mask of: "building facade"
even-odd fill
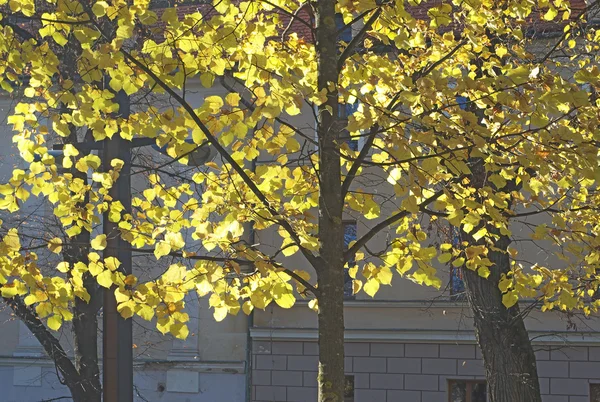
[[[184,342],[158,334],[150,323],[136,322],[135,353],[135,397],[137,401],[189,402],[235,402],[316,401],[318,354],[316,316],[303,301],[287,311],[271,305],[264,311],[258,310],[248,317],[242,314],[215,323],[207,301],[190,299],[188,305],[190,336]],[[468,307],[460,295],[462,291],[460,273],[450,267],[439,267],[446,286],[440,291],[423,287],[398,277],[394,278],[393,286],[381,290],[375,300],[361,294],[345,303],[347,402],[486,402],[484,371]],[[534,312],[528,315],[526,322],[536,351],[543,402],[600,402],[600,324],[597,318]],[[25,325],[12,317],[5,306],[1,313],[0,371],[1,402],[38,402],[69,396],[68,389],[61,383],[53,364]],[[8,95],[0,98],[0,179],[5,180],[14,167],[22,163],[15,152],[5,118],[15,103]],[[206,96],[226,93],[225,89],[217,86],[209,91],[198,86],[190,89],[193,98],[190,103],[199,105]],[[349,218],[347,222],[347,243],[366,229],[366,223]],[[68,353],[74,353],[66,326],[60,339]],[[310,110],[296,120],[310,126]]]

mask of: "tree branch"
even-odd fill
[[[380,6],[367,21],[361,29],[352,39],[342,53],[338,59],[337,67],[338,73],[341,72],[345,62],[350,56],[360,41],[364,39],[366,32],[370,29],[381,13],[382,9]]]
[[[351,260],[360,249],[362,247],[378,233],[382,230],[406,216],[412,213],[406,210],[402,210],[391,216],[374,226],[364,235],[353,244],[344,254],[344,261],[347,262]],[[444,192],[443,188],[419,204],[419,209],[422,210],[428,205],[439,198]]]
[[[224,148],[201,120],[194,110],[192,106],[180,95],[162,80],[149,68],[122,47],[121,46],[120,51],[128,61],[132,63],[146,73],[150,77],[168,94],[179,103],[206,137],[208,141],[217,151],[226,162],[229,163],[236,172],[273,217],[279,216],[278,212],[273,207],[265,195],[237,162],[233,158],[229,152]],[[313,267],[319,266],[321,259],[301,245],[301,239],[287,220],[280,218],[275,218],[275,220],[290,236],[297,245],[300,251]],[[94,22],[94,25],[103,36],[108,38],[107,34],[101,28],[98,23]]]
[[[15,314],[28,328],[40,343],[49,357],[53,360],[56,366],[61,373],[67,385],[72,392],[80,381],[80,377],[78,372],[73,363],[69,358],[57,338],[45,327],[43,323],[38,317],[30,308],[26,306],[22,299],[18,297],[8,298],[2,297],[6,304],[12,309]]]

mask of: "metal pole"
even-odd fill
[[[104,290],[103,321],[103,402],[133,402],[133,362],[132,319],[123,319],[117,311],[117,304],[114,294],[114,287]],[[103,163],[105,172],[112,169],[111,162],[115,158],[123,161],[124,165],[116,182],[108,193],[114,201],[120,201],[127,212],[131,212],[131,182],[130,178],[131,160],[131,144],[116,133],[113,137],[104,141]],[[115,257],[120,261],[120,271],[126,275],[132,274],[132,254],[125,241],[121,239],[118,224],[109,221],[107,211],[103,217],[103,232],[107,237],[107,246],[104,252],[104,258]],[[121,90],[116,96],[116,100],[119,105],[119,117],[127,118],[130,113],[129,97]]]

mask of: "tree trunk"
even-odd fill
[[[94,307],[99,303],[93,299],[99,297],[99,295],[93,295],[89,304],[84,301],[77,299],[75,302],[75,312],[73,320],[73,330],[75,341],[75,350],[76,366],[80,376],[81,386],[85,392],[85,402],[100,402],[102,393],[98,361],[98,325],[97,314],[98,310]],[[89,281],[90,278],[85,278],[84,283]],[[90,276],[92,281],[96,279]]]
[[[510,243],[510,238],[495,232],[499,237],[494,243],[495,251],[489,247],[488,258],[493,263],[488,278],[483,278],[475,271],[463,267],[463,274],[468,302],[473,313],[477,340],[482,352],[489,394],[488,398],[489,402],[541,402],[541,398],[535,356],[518,304],[506,309],[502,301],[502,294],[498,287],[502,275],[510,272],[510,259],[507,251]],[[477,187],[482,187],[485,182],[486,173],[482,159],[473,159],[471,165],[473,183]],[[510,182],[500,191],[509,192],[516,189],[514,183]],[[468,243],[476,244],[471,237]]]
[[[83,276],[83,284],[90,297],[89,303],[76,297],[74,302],[73,313],[72,331],[74,340],[74,350],[75,366],[79,376],[78,381],[80,390],[83,394],[82,396],[86,402],[100,402],[102,395],[98,359],[98,312],[102,302],[100,289],[96,279],[87,271]],[[90,263],[88,258],[90,239],[90,232],[84,229],[81,233],[74,237],[71,241],[67,241],[63,255],[64,261],[69,262],[72,267],[76,262]],[[70,136],[66,139],[65,144],[73,144],[78,142],[77,133],[77,128],[70,124]],[[71,172],[75,178],[82,180],[87,186],[88,182],[87,173],[79,172],[72,168]],[[80,204],[81,208],[90,200],[87,195],[84,201]],[[84,141],[92,141],[90,133],[84,137]]]
[[[344,327],[343,304],[344,295],[343,291],[344,280],[343,269],[332,269],[328,267],[319,274],[318,284],[319,294],[318,334],[319,354],[319,371],[318,376],[319,402],[343,402],[345,377],[344,372]]]
[[[477,339],[482,352],[488,386],[490,402],[541,402],[540,390],[539,386],[535,356],[518,304],[508,309],[502,304],[502,295],[498,287],[501,274],[509,271],[509,259],[508,254],[497,251],[490,251],[488,257],[494,264],[487,279],[479,276],[477,272],[465,269],[463,273],[468,301],[473,313]],[[509,239],[504,236],[494,245],[505,251],[509,243]]]
[[[316,23],[316,49],[318,65],[318,91],[326,90],[328,100],[318,107],[317,131],[319,150],[319,176],[320,180],[319,215],[320,263],[316,268],[317,272],[319,312],[318,316],[319,328],[319,373],[318,378],[319,402],[342,402],[344,390],[344,327],[343,290],[344,286],[343,227],[342,218],[343,202],[340,158],[339,153],[340,121],[338,114],[337,28],[335,21],[335,1],[327,0],[319,0],[313,6]]]

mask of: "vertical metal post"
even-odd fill
[[[103,319],[103,402],[133,402],[133,374],[132,319],[123,319],[117,311],[117,305],[113,288],[104,291]],[[112,159],[119,159],[125,162],[118,179],[111,189],[109,194],[114,201],[120,201],[127,212],[131,212],[131,182],[130,178],[131,160],[131,143],[121,138],[120,134],[116,133],[112,138],[105,141],[103,156],[104,171],[112,169],[111,163]],[[104,258],[115,257],[120,261],[120,271],[127,275],[132,273],[132,254],[126,242],[120,238],[118,224],[109,221],[107,212],[103,217],[103,232],[107,237],[107,246],[104,252]],[[116,100],[119,105],[118,117],[127,118],[130,113],[129,97],[121,90],[116,96]]]

